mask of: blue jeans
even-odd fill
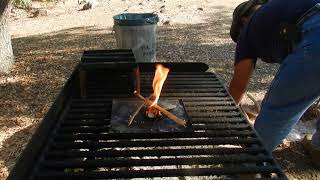
[[[320,97],[320,13],[310,18],[303,24],[302,39],[295,47],[293,51],[288,55],[281,65],[262,103],[261,111],[255,122],[255,128],[262,140],[266,148],[271,151],[287,136],[293,127],[298,121],[306,110]],[[319,130],[316,134],[320,134]]]

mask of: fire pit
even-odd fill
[[[111,127],[110,133],[139,133],[146,132],[144,133],[173,132],[191,132],[193,131],[192,127],[191,120],[186,111],[182,100],[165,102],[159,102],[160,105],[165,104],[175,107],[169,111],[175,115],[185,120],[186,120],[186,126],[182,126],[173,121],[164,115],[160,115],[159,117],[150,118],[146,113],[147,110],[146,107],[141,109],[132,119],[132,123],[128,126],[128,119],[130,119],[135,112],[134,111],[135,109],[139,109],[140,104],[144,105],[144,101],[138,101],[135,99],[129,98],[131,99],[117,99],[113,100],[112,106]],[[167,105],[163,105],[164,107]]]
[[[192,118],[191,125],[192,131],[148,132],[112,132],[112,114],[114,102],[120,99],[139,99],[133,93],[137,89],[136,77],[133,72],[139,65],[140,73],[140,95],[147,99],[154,93],[151,85],[153,81],[155,63],[136,63],[132,61],[131,52],[112,50],[114,51],[102,51],[86,52],[81,63],[75,70],[32,138],[19,160],[11,172],[9,179],[93,179],[160,178],[183,177],[195,179],[235,179],[242,175],[251,174],[250,179],[287,179],[270,154],[265,149],[256,133],[244,117],[216,76],[212,73],[206,72],[208,66],[201,63],[162,63],[163,66],[171,69],[164,83],[159,100],[176,102],[181,98],[185,107],[186,114]],[[130,127],[136,124],[138,119],[134,119]],[[126,127],[128,127],[128,118],[124,118]],[[188,120],[183,115],[181,119]],[[158,106],[164,106],[159,102]]]
[[[151,96],[147,98],[143,97],[140,93],[140,77],[139,66],[134,70],[134,74],[135,78],[134,85],[135,89],[133,93],[138,99],[114,99],[112,105],[111,127],[112,127],[110,132],[125,133],[132,132],[177,132],[192,131],[190,119],[186,112],[185,107],[181,99],[178,101],[173,101],[167,102],[163,101],[160,103],[158,102],[160,97],[162,88],[165,81],[170,70],[160,64],[157,64],[153,82],[152,81],[153,92]],[[132,122],[135,122],[133,127],[131,126]],[[170,109],[172,113],[169,111]],[[138,119],[135,121],[133,120]]]

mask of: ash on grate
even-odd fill
[[[186,120],[187,127],[184,127],[177,124],[173,121],[167,118],[166,116],[162,115],[156,118],[149,118],[145,115],[146,107],[142,108],[139,112],[135,117],[131,125],[128,127],[128,121],[137,109],[143,102],[135,98],[125,98],[121,99],[114,99],[112,103],[111,128],[110,133],[142,133],[173,132],[193,132],[192,124],[191,123],[191,119],[186,112],[184,104],[182,100],[173,101],[165,100],[159,100],[158,104],[161,106],[169,106],[174,107],[167,110],[181,119]]]

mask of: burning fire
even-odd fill
[[[162,88],[165,81],[169,72],[169,70],[170,69],[166,68],[160,64],[157,64],[156,67],[155,75],[153,81],[152,86],[154,91],[152,96],[156,98],[150,106],[152,106],[156,105],[159,99]]]

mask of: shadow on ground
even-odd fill
[[[3,161],[8,169],[11,170],[18,159],[19,155],[22,153],[24,148],[27,144],[35,130],[37,126],[37,123],[35,123],[31,125],[26,127],[23,129],[17,132],[12,136],[9,139],[5,140],[3,148],[0,149],[1,150],[0,161]]]
[[[289,179],[306,179],[314,180],[319,179],[320,175],[319,177],[320,170],[317,170],[312,166],[310,158],[304,150],[301,143],[300,142],[296,142],[294,143],[290,143],[290,148],[284,148],[280,150],[273,151],[273,155],[277,161],[286,173]]]

